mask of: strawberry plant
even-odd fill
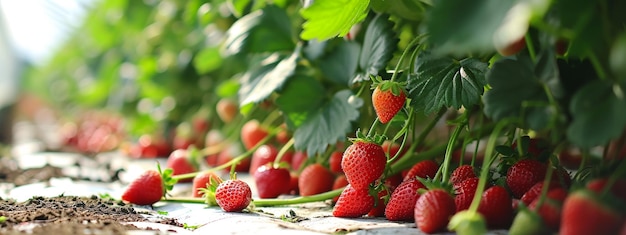
[[[161,136],[170,147],[194,144],[206,154],[210,168],[200,169],[201,173],[222,170],[253,172],[269,162],[274,170],[282,160],[290,165],[290,190],[272,192],[268,197],[299,191],[300,197],[285,199],[266,198],[252,201],[255,206],[282,205],[338,198],[334,213],[345,218],[367,215],[379,202],[395,204],[398,199],[380,200],[380,195],[394,196],[390,182],[403,175],[404,180],[428,179],[457,189],[428,190],[446,196],[445,213],[434,226],[418,226],[428,233],[448,229],[463,233],[482,233],[488,228],[508,227],[516,210],[530,221],[545,217],[545,208],[557,208],[548,194],[555,182],[570,194],[563,205],[563,211],[591,208],[609,220],[619,221],[625,216],[623,211],[613,211],[625,203],[605,196],[623,180],[626,124],[626,61],[625,2],[613,0],[588,1],[584,0],[516,1],[409,0],[395,1],[376,0],[252,1],[163,0],[159,1],[102,1],[50,62],[34,69],[25,83],[31,91],[47,96],[59,109],[72,111],[105,108],[125,117],[128,142],[141,144],[133,155],[151,157],[165,156],[153,143],[144,145],[139,136]],[[577,190],[598,177],[610,179],[594,193]],[[344,171],[348,186],[331,190],[336,174]],[[564,161],[568,149],[578,150],[575,163]],[[200,173],[186,171],[173,177],[177,180],[189,179]],[[274,145],[264,160],[252,154]],[[523,209],[512,208],[511,199],[522,199]],[[407,220],[405,207],[396,219]],[[281,182],[286,182],[287,171],[281,170]],[[323,182],[307,185],[310,177]],[[361,205],[349,204],[350,200],[366,201]],[[426,205],[432,196],[420,195]],[[563,217],[579,221],[563,212]]]

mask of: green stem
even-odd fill
[[[172,176],[172,179],[180,180],[185,179],[192,178],[202,172],[213,172],[227,168],[227,167],[231,167],[238,163],[242,160],[250,156],[261,146],[265,144],[271,140],[278,132],[275,130],[273,130],[264,138],[260,141],[253,147],[242,154],[219,166],[202,171],[194,172],[185,174],[177,175]]]
[[[282,158],[286,153],[294,144],[295,141],[293,137],[281,148],[281,149],[278,153],[275,159],[274,163],[275,167],[279,165]]]
[[[446,182],[448,181],[449,173],[449,168],[451,156],[458,138],[461,132],[464,128],[467,123],[467,119],[465,121],[461,123],[456,127],[451,136],[447,145],[442,169],[442,182]],[[434,179],[438,179],[439,174],[439,170],[437,174]],[[467,115],[464,116],[467,117]]]
[[[289,205],[306,203],[322,201],[326,200],[331,199],[338,196],[343,192],[344,188],[339,188],[341,189],[337,189],[323,193],[309,196],[302,196],[293,198],[283,199],[255,199],[253,202],[255,206],[274,206]]]
[[[412,115],[413,112],[411,110],[409,113],[409,116],[406,121],[404,127],[403,125],[403,129],[401,129],[399,133],[404,133],[403,135],[403,139],[400,146],[398,151],[392,157],[388,158],[386,166],[387,165],[388,165],[396,159],[398,158],[401,153],[403,148],[405,147],[406,141],[408,138],[408,128],[412,126],[411,123],[413,118]],[[395,144],[395,137],[393,141]]]
[[[272,126],[272,123],[279,118],[281,114],[280,113],[278,110],[274,110],[263,120],[262,125],[263,126]]]
[[[379,122],[379,118],[377,116],[376,118],[370,127],[369,131],[368,132],[367,136],[371,136],[373,132],[373,131]]]
[[[544,202],[546,198],[547,192],[548,192],[552,176],[553,168],[550,160],[549,162],[545,178],[542,187],[539,199],[535,208],[535,211],[538,211],[541,207]],[[528,206],[530,205],[525,205]]]
[[[589,58],[598,76],[601,80],[606,80],[607,76],[601,63],[597,57],[594,53],[589,53]]]
[[[401,55],[395,67],[394,71],[390,80],[391,82],[395,81],[395,79],[397,76],[397,74],[401,64],[403,63],[407,53],[423,36],[421,35],[417,37],[416,37],[412,40],[409,43]]]
[[[488,178],[491,161],[496,142],[499,136],[501,131],[513,121],[506,120],[506,119],[499,122],[498,123],[491,134],[486,146],[485,157],[482,168],[480,173],[479,182],[471,205],[468,211],[476,212],[480,203],[481,198],[485,188]]]
[[[525,36],[525,41],[528,48],[529,53],[530,57],[533,62],[536,61],[536,55],[533,41],[531,40],[533,39],[529,37],[531,36],[527,33]]]

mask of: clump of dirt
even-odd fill
[[[124,234],[125,231],[139,229],[131,225],[123,224],[125,222],[141,222],[148,221],[183,227],[176,219],[162,218],[156,221],[150,220],[145,216],[138,212],[130,205],[111,199],[105,199],[94,196],[90,197],[60,196],[58,197],[34,197],[24,202],[0,199],[0,222],[0,234],[64,234]],[[24,224],[36,226],[25,229]]]
[[[39,182],[43,182],[56,177],[62,177],[64,176],[63,172],[61,168],[48,165],[38,168],[20,169],[17,163],[13,158],[5,157],[0,157],[0,182],[6,182],[14,184],[15,186],[19,186]]]

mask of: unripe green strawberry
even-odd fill
[[[381,176],[385,168],[387,158],[381,146],[375,143],[360,139],[356,139],[354,143],[345,150],[342,160],[341,165],[347,179],[351,186],[356,189],[367,189],[369,185]]]

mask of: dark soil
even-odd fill
[[[52,178],[56,177],[60,177],[64,176],[61,168],[51,166],[47,165],[41,168],[21,169],[19,168],[17,162],[13,158],[5,157],[0,157],[0,182],[12,183],[16,186],[19,186],[33,183],[46,181]]]
[[[129,230],[138,230],[135,226],[123,224],[123,222],[138,222],[149,221],[183,227],[180,223],[173,219],[160,218],[155,221],[139,213],[130,205],[111,199],[104,199],[96,196],[88,197],[61,196],[52,198],[44,197],[36,197],[24,202],[16,202],[12,200],[0,199],[0,234],[40,234],[44,235],[57,234],[124,234]],[[33,227],[23,226],[26,225],[38,225]]]

